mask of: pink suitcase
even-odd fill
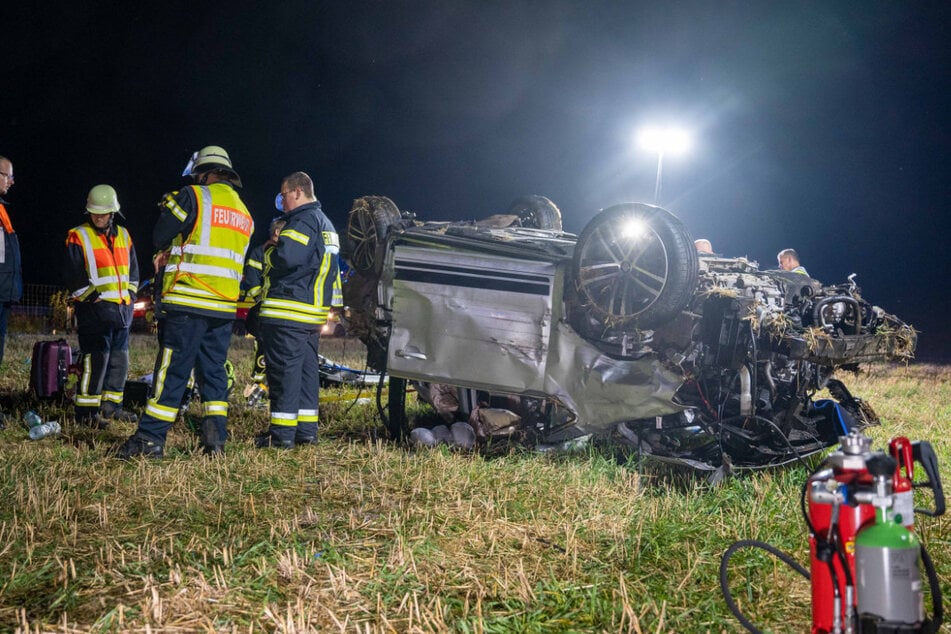
[[[41,341],[34,344],[30,377],[30,388],[39,398],[48,398],[63,395],[68,374],[72,361],[72,351],[68,343],[63,339],[52,341]]]

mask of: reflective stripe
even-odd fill
[[[335,255],[339,253],[340,247],[339,236],[336,232],[322,231],[322,236],[325,246],[326,253],[329,253]]]
[[[80,381],[80,386],[77,394],[88,394],[91,380],[91,355],[83,355],[83,370]]]
[[[84,224],[72,229],[67,238],[67,244],[78,244],[83,251],[87,273],[90,282],[88,286],[73,292],[72,297],[83,300],[97,290],[102,300],[120,304],[125,303],[129,292],[135,292],[137,285],[131,284],[129,279],[130,265],[131,239],[125,227],[116,227],[116,234],[110,247],[107,237],[101,234],[88,224]]]
[[[270,425],[280,426],[296,427],[298,415],[297,412],[293,413],[271,412],[270,417]]]
[[[173,423],[177,419],[178,413],[178,409],[176,408],[161,406],[153,399],[149,399],[146,409],[146,414],[163,421]]]
[[[123,400],[123,392],[105,391],[102,394],[102,398],[104,401],[119,404],[121,404]]]
[[[243,255],[239,255],[229,249],[196,245],[185,245],[179,249],[179,253],[190,253],[200,255],[205,255],[211,257],[216,257],[237,262],[243,265],[244,261]]]
[[[164,205],[180,222],[185,222],[187,215],[185,211],[181,207],[174,198],[174,194],[178,194],[176,193],[166,195]]]
[[[79,406],[94,406],[98,407],[100,405],[101,399],[100,395],[86,395],[76,394],[75,399],[75,404]]]
[[[236,312],[236,303],[225,301],[201,300],[190,297],[185,297],[178,295],[166,295],[162,300],[163,304],[186,306],[194,307],[222,313],[226,315],[235,316]]]
[[[298,423],[303,422],[307,423],[318,422],[319,418],[317,410],[311,409],[303,409],[299,410],[298,417]]]
[[[189,307],[222,316],[234,316],[240,291],[240,284],[243,274],[245,252],[253,229],[253,219],[234,190],[223,183],[207,186],[192,186],[197,206],[195,225],[188,236],[177,235],[172,245],[163,283],[162,303],[169,306]]]
[[[203,403],[203,416],[227,416],[228,412],[228,403],[223,401],[208,401]]]
[[[329,309],[323,309],[321,313],[317,314],[304,314],[300,312],[275,308],[269,308],[266,302],[269,300],[263,300],[265,301],[260,312],[260,318],[283,319],[306,324],[321,325],[326,323],[329,312]]]
[[[280,233],[280,237],[286,237],[299,243],[305,246],[309,244],[310,239],[307,235],[297,231],[289,229],[286,229]]]
[[[160,398],[164,388],[164,382],[167,374],[167,370],[171,362],[172,350],[168,348],[163,347],[160,353],[161,357],[159,368],[156,376],[154,377],[153,392],[154,399],[157,400]]]
[[[221,277],[227,279],[240,281],[241,276],[231,269],[214,265],[189,263],[185,262],[179,268],[179,270],[198,275]]]

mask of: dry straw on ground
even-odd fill
[[[202,457],[185,426],[174,429],[165,461],[123,463],[108,457],[108,449],[133,430],[128,424],[99,434],[75,428],[62,405],[43,405],[42,414],[63,416],[63,436],[32,443],[14,421],[0,436],[0,469],[0,630],[30,632],[555,632],[732,632],[740,629],[720,598],[717,576],[720,555],[733,540],[765,539],[805,562],[808,549],[797,497],[807,471],[799,467],[740,476],[712,489],[700,479],[627,460],[610,446],[569,455],[537,454],[512,448],[486,457],[441,449],[416,452],[378,439],[381,431],[374,408],[337,399],[322,408],[322,443],[290,452],[253,450],[250,437],[265,424],[265,412],[233,404],[227,456],[219,460]],[[951,445],[944,428],[951,415],[948,370],[936,366],[876,367],[845,382],[874,405],[886,423],[872,431],[877,448],[896,432],[932,441],[942,466],[951,465]],[[751,620],[772,631],[807,631],[809,620],[809,584],[770,558],[754,554],[738,559],[732,578],[734,591]],[[5,408],[16,419],[26,405],[24,363],[33,339],[15,336],[8,343],[6,372],[0,382]],[[946,593],[951,576],[951,530],[946,519],[920,519],[919,532],[937,563]],[[236,339],[232,351],[242,386],[250,366],[249,342]],[[149,370],[151,339],[136,338],[133,374]],[[360,350],[344,350],[327,341],[324,352],[359,365]]]

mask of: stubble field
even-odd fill
[[[26,394],[31,346],[40,336],[11,334],[8,338],[0,390],[7,426],[0,437],[0,631],[47,632],[443,632],[735,632],[741,629],[721,597],[717,571],[723,551],[737,539],[763,539],[806,563],[809,543],[799,511],[799,490],[808,473],[803,466],[737,476],[713,488],[701,478],[630,460],[606,446],[569,454],[540,454],[516,448],[486,456],[440,449],[418,451],[385,441],[374,406],[353,402],[370,394],[326,392],[321,407],[321,443],[289,452],[253,449],[251,437],[266,426],[266,410],[245,407],[240,392],[250,373],[251,341],[235,337],[229,356],[239,372],[229,423],[233,437],[221,459],[204,458],[192,433],[180,422],[170,435],[165,460],[121,462],[109,456],[111,449],[134,431],[134,424],[117,424],[103,432],[76,428],[65,403],[38,403]],[[951,443],[946,430],[951,414],[951,369],[915,364],[907,367],[874,366],[843,378],[852,391],[874,405],[885,424],[869,431],[878,449],[894,434],[931,441],[942,467],[951,474]],[[809,583],[775,559],[754,551],[735,557],[730,584],[746,615],[764,631],[805,632],[810,626]],[[936,563],[944,594],[951,592],[951,529],[946,518],[918,518],[918,532]],[[62,421],[61,436],[32,442],[19,422],[25,409],[36,407],[45,418]],[[322,353],[343,364],[362,366],[362,346],[352,339],[323,340]],[[154,338],[134,335],[130,378],[148,373],[153,362]]]

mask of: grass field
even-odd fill
[[[720,593],[717,570],[723,551],[736,539],[763,539],[806,563],[809,543],[799,511],[799,490],[808,473],[802,466],[738,476],[712,488],[701,478],[627,460],[607,447],[567,455],[539,454],[514,448],[491,457],[440,449],[417,451],[384,442],[374,407],[353,404],[354,393],[330,394],[321,407],[321,444],[288,452],[253,449],[250,437],[266,426],[266,411],[246,408],[235,394],[229,424],[233,437],[220,460],[203,457],[192,434],[180,423],[170,435],[165,460],[122,462],[109,457],[109,450],[134,430],[130,424],[95,433],[72,425],[67,404],[34,402],[27,394],[30,348],[40,335],[9,335],[0,392],[7,425],[0,438],[0,631],[47,632],[442,632],[740,632]],[[941,366],[913,365],[906,367],[873,367],[845,383],[877,409],[885,424],[870,431],[877,449],[896,433],[931,441],[947,474],[951,466],[951,371]],[[765,554],[753,551],[734,557],[731,587],[747,616],[766,632],[807,632],[810,625],[809,582]],[[951,592],[951,529],[947,519],[918,518],[918,531],[936,563],[944,594]],[[31,442],[18,419],[29,407],[64,424],[62,436]],[[358,341],[334,339],[322,342],[322,353],[340,362],[360,366],[363,352]],[[143,334],[133,338],[131,378],[151,371],[154,339]],[[241,388],[249,377],[251,344],[235,337],[230,353]]]

